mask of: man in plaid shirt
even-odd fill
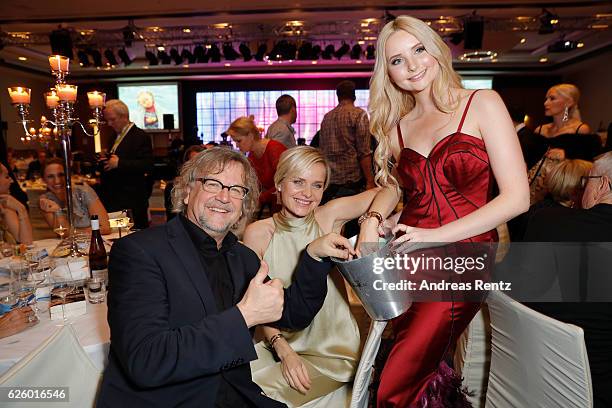
[[[336,92],[339,102],[337,106],[325,115],[321,124],[320,135],[320,148],[331,166],[331,175],[330,184],[323,196],[322,204],[334,198],[353,195],[362,191],[364,187],[369,189],[375,187],[372,166],[371,135],[369,131],[369,120],[366,112],[354,105],[355,98],[355,82],[344,80],[337,85]]]

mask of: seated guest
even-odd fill
[[[230,231],[243,217],[249,219],[256,206],[258,194],[257,177],[248,160],[242,154],[226,148],[214,148],[201,153],[183,165],[173,191],[174,211],[180,214],[166,224],[132,234],[117,241],[110,252],[109,273],[108,319],[111,333],[109,363],[105,370],[97,403],[97,407],[185,407],[278,408],[287,406],[271,399],[252,381],[249,363],[257,358],[252,338],[252,329],[259,324],[273,324],[279,327],[298,330],[308,326],[323,304],[327,289],[327,275],[332,263],[318,260],[331,256],[349,259],[354,253],[346,239],[336,234],[328,234],[310,243],[302,255],[293,282],[287,289],[279,279],[267,280],[268,267],[253,251],[242,245]]]
[[[336,284],[330,275],[327,282],[328,292],[323,306],[311,324],[303,330],[280,331],[271,327],[264,327],[263,332],[267,341],[256,345],[258,359],[251,364],[253,379],[263,389],[266,394],[291,406],[299,406],[336,390],[353,380],[359,356],[360,338],[358,327],[345,297],[344,281],[340,278]],[[298,146],[285,151],[281,156],[275,176],[275,183],[283,208],[272,217],[249,224],[244,235],[244,243],[270,266],[270,276],[281,279],[287,286],[293,281],[300,254],[309,242],[329,232],[340,232],[345,223],[366,213],[378,189],[372,189],[357,195],[333,200],[319,207],[325,189],[329,183],[331,169],[319,149],[307,146]],[[341,408],[347,401],[334,401],[334,407]]]
[[[542,208],[564,206],[562,207],[579,208],[582,195],[581,178],[588,174],[592,166],[592,162],[576,159],[562,161],[557,164],[546,177],[545,182],[546,189],[549,193],[543,200],[530,206],[529,211],[518,216],[508,222],[511,241],[522,241],[526,229],[530,219]]]
[[[29,180],[33,180],[41,176],[42,170],[43,167],[47,158],[47,153],[45,149],[38,149],[37,154],[37,158],[29,163],[27,172],[26,177]]]
[[[65,172],[63,160],[55,158],[47,160],[43,168],[43,179],[47,186],[47,192],[41,195],[39,199],[39,206],[43,216],[50,227],[55,228],[58,221],[56,218],[56,213],[66,207],[66,185]],[[102,234],[110,234],[111,230],[107,212],[94,190],[86,184],[79,185],[74,183],[72,186],[73,217],[74,227],[79,228],[90,228],[90,216],[97,215],[100,222],[100,230]]]
[[[172,210],[172,206],[171,193],[174,186],[174,180],[170,180],[172,181],[167,182],[164,191],[164,203],[166,211],[166,222],[173,218],[176,214]],[[200,145],[193,145],[188,148],[185,151],[182,158],[182,164],[188,161],[194,157],[199,153],[207,149],[209,149],[204,146]]]
[[[256,173],[262,187],[262,191],[259,197],[259,206],[268,205],[272,208],[272,213],[277,211],[281,208],[277,203],[277,199],[274,181],[274,177],[280,156],[287,148],[281,143],[275,140],[263,139],[260,132],[255,123],[253,115],[248,117],[240,117],[232,122],[227,132],[240,150],[248,155],[248,158]]]
[[[0,338],[11,336],[37,324],[38,320],[33,310],[28,306],[17,308],[0,315]]]
[[[0,230],[3,234],[3,241],[10,243],[23,243],[28,244],[32,243],[32,228],[28,213],[25,206],[10,194],[10,187],[13,182],[8,170],[3,164],[0,164]]]
[[[583,177],[585,187],[582,199],[582,209],[574,209],[563,207],[541,209],[529,224],[525,236],[525,241],[536,242],[612,242],[612,152],[607,152],[595,161],[589,175]],[[585,340],[591,372],[595,408],[612,406],[612,353],[612,308],[610,303],[587,302],[581,303],[549,303],[529,304],[533,309],[559,320],[579,326],[584,330]],[[609,264],[602,264],[599,271],[588,270],[590,280],[599,278],[598,272],[606,277],[609,273]]]
[[[525,161],[528,169],[535,165],[539,161],[546,151],[547,147],[546,140],[541,135],[537,135],[524,123],[525,113],[523,110],[516,106],[509,106],[508,109],[517,133]]]

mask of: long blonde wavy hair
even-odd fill
[[[413,35],[422,43],[428,53],[436,59],[439,65],[439,73],[434,80],[431,89],[431,94],[435,105],[440,111],[448,113],[456,110],[460,101],[452,95],[451,89],[462,89],[460,77],[452,67],[452,56],[449,48],[438,34],[424,22],[416,18],[408,16],[399,16],[393,21],[386,24],[380,33],[377,42],[375,67],[370,82],[370,98],[369,102],[370,124],[370,130],[379,143],[374,155],[377,171],[375,177],[376,183],[381,186],[393,185],[398,186],[397,180],[390,173],[391,144],[389,134],[403,116],[409,113],[415,107],[415,100],[412,94],[401,89],[394,84],[388,74],[388,65],[385,53],[386,42],[392,34],[401,30]]]

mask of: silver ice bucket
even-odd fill
[[[412,303],[408,292],[402,291],[392,291],[375,289],[375,281],[379,281],[376,286],[381,287],[383,283],[396,282],[397,274],[392,271],[384,271],[379,274],[374,274],[374,259],[378,257],[383,258],[391,256],[390,247],[392,236],[388,236],[380,240],[380,247],[376,252],[372,252],[366,256],[348,261],[332,258],[342,275],[349,283],[362,303],[369,316],[374,320],[382,321],[392,319],[406,312],[410,307]],[[350,242],[355,245],[356,237],[351,237]]]

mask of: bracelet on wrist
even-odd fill
[[[284,338],[285,337],[281,334],[283,333],[277,333],[270,338],[268,342],[271,348],[274,349],[274,345],[280,338]]]
[[[359,217],[358,221],[358,225],[360,225],[366,220],[370,218],[376,218],[378,222],[378,226],[382,225],[384,221],[384,220],[382,216],[379,212],[375,211],[369,211]]]

